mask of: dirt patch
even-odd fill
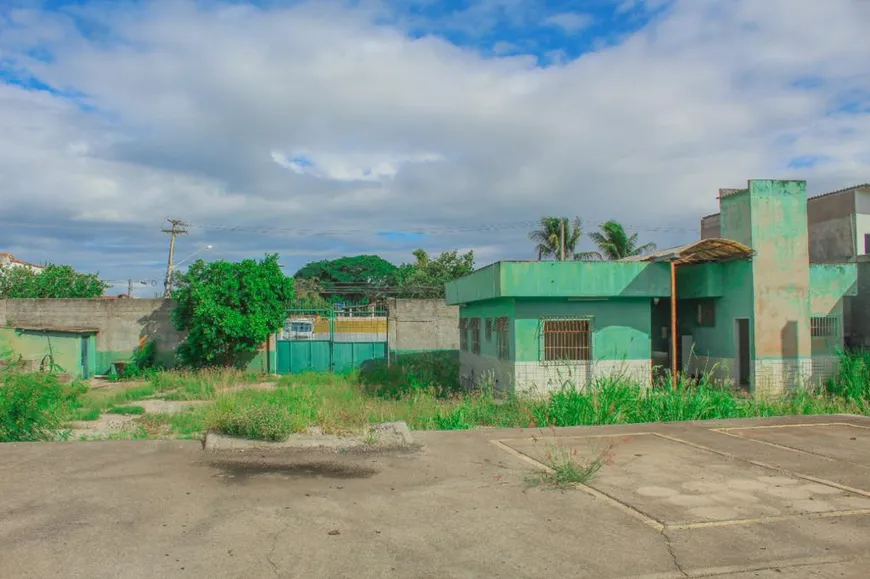
[[[195,401],[170,401],[155,399],[147,399],[133,402],[131,405],[140,406],[149,414],[177,414],[185,411],[193,407],[209,403],[206,401],[199,400]]]
[[[335,454],[326,456],[311,453],[301,454],[297,452],[277,452],[273,451],[252,453],[234,452],[214,453],[204,464],[220,471],[214,476],[232,484],[244,484],[254,477],[307,478],[356,479],[368,478],[377,474],[378,470],[368,465],[358,463],[352,456],[344,456],[337,458]]]
[[[105,414],[100,416],[97,420],[89,421],[78,421],[70,423],[71,429],[70,438],[73,440],[85,437],[105,437],[133,428],[139,417],[124,415]]]
[[[231,392],[245,390],[253,390],[266,391],[275,390],[277,386],[277,382],[258,382],[260,383],[246,384],[241,384],[219,389],[220,392]]]

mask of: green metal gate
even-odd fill
[[[385,359],[388,351],[387,336],[387,310],[383,304],[359,304],[336,303],[325,306],[309,307],[302,305],[290,309],[283,328],[277,335],[277,370],[279,374],[299,373],[309,371],[324,371],[343,372],[353,369],[370,360]]]

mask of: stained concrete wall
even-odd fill
[[[0,326],[13,328],[88,329],[96,330],[95,347],[96,351],[94,372],[105,373],[112,362],[128,360],[136,348],[150,341],[155,342],[159,361],[168,365],[173,361],[175,352],[183,336],[176,330],[169,317],[174,302],[160,299],[15,299],[0,301]]]
[[[857,248],[856,240],[855,191],[845,191],[844,192],[831,194],[813,198],[807,201],[807,219],[809,255],[811,263],[831,263],[848,261],[855,255]]]
[[[43,338],[22,341],[21,332],[15,333],[16,328],[42,328],[63,334],[64,338],[58,337],[55,342],[67,341],[80,345],[81,340],[76,335],[68,335],[61,330],[93,330],[91,367],[71,371],[72,375],[104,374],[115,361],[129,361],[135,349],[150,341],[155,343],[159,362],[170,367],[174,363],[176,351],[184,336],[176,330],[169,316],[175,302],[162,299],[17,299],[0,301],[0,328],[9,328],[0,337],[0,346],[5,345],[23,355],[41,358],[48,346],[36,348],[33,344],[49,343]],[[389,303],[389,344],[392,351],[417,352],[452,350],[459,351],[458,307],[445,305],[443,300],[394,300]],[[246,368],[251,371],[274,372],[277,366],[275,337],[253,354]],[[73,366],[74,357],[71,349],[66,364]]]
[[[701,239],[716,238],[722,237],[721,232],[721,221],[719,213],[701,218]]]
[[[844,298],[844,332],[850,346],[870,348],[870,256],[860,256],[857,260],[857,296]]]
[[[442,299],[422,300],[390,299],[388,303],[388,340],[390,350],[397,353],[454,350],[459,351],[459,307],[446,305]]]

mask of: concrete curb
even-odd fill
[[[373,450],[381,449],[410,447],[414,445],[413,437],[405,421],[372,424],[365,435],[355,436],[324,435],[317,426],[305,434],[294,434],[284,441],[275,441],[255,440],[225,435],[210,431],[206,435],[203,441],[203,451],[214,451],[260,449],[320,449],[343,450],[355,448],[369,448]]]

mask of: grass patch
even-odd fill
[[[94,421],[99,419],[101,415],[100,410],[95,408],[79,408],[75,410],[74,416],[74,420],[79,421]]]
[[[115,406],[106,411],[108,413],[122,415],[141,415],[145,413],[145,409],[141,406]]]
[[[157,372],[149,377],[149,382],[154,388],[156,392],[164,393],[163,398],[167,400],[185,401],[192,400],[205,400],[214,399],[218,392],[237,386],[260,382],[269,381],[269,378],[250,372],[244,372],[233,369],[207,369],[198,371],[174,370]]]

